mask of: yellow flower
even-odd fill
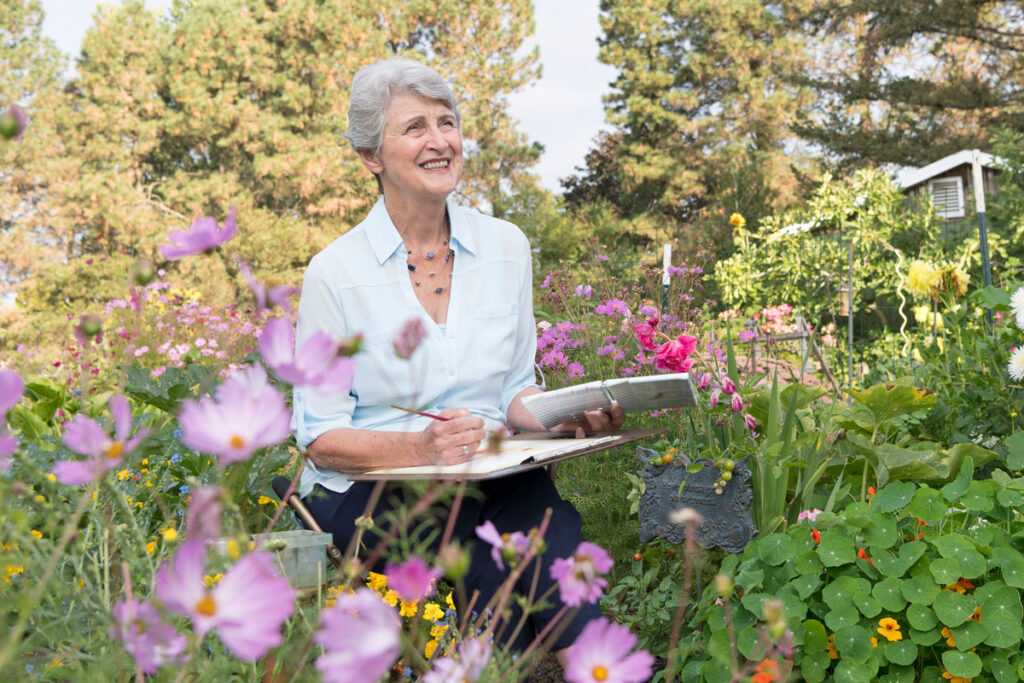
[[[11,579],[19,575],[23,574],[25,568],[21,565],[7,564],[5,568],[6,570],[6,574],[3,578],[6,583],[11,583]]]
[[[173,542],[177,540],[178,536],[177,531],[173,528],[168,528],[164,530],[162,535],[165,542]]]
[[[57,482],[56,476],[52,473],[47,473],[46,477],[49,481],[53,482]]]
[[[258,499],[258,504],[263,505],[269,504],[273,504],[274,506],[278,506],[278,501],[274,499],[267,496],[260,495]]]
[[[431,638],[438,639],[444,635],[448,628],[448,625],[444,624],[436,624],[431,627],[430,632]]]
[[[399,613],[401,617],[414,617],[418,612],[418,602],[410,602],[403,600],[401,602]]]
[[[932,311],[928,305],[914,306],[913,311],[915,319],[919,325],[926,326],[929,330],[934,325],[937,330],[944,330],[943,316]]]
[[[204,575],[203,580],[204,587],[211,588],[216,585],[221,580],[223,576],[221,573],[218,573],[213,575],[208,574]]]
[[[37,494],[34,499],[40,502],[45,502],[45,498],[42,494]],[[96,496],[96,491],[93,491],[93,499],[95,502]]]
[[[438,640],[431,640],[426,643],[424,651],[425,658],[429,659],[437,648],[438,644]]]
[[[423,612],[422,619],[430,621],[436,621],[444,617],[444,610],[434,603],[428,603],[425,607]]]
[[[942,271],[943,277],[943,287],[946,291],[951,293],[956,297],[961,297],[966,293],[969,280],[969,276],[962,270],[954,266],[950,266]]]
[[[51,660],[49,664],[49,668],[57,668],[64,662],[60,656],[56,656]]]
[[[446,603],[449,609],[455,610],[456,609],[453,601],[452,594],[453,593],[449,593],[446,598]]]
[[[373,572],[370,572],[367,584],[370,588],[378,592],[383,592],[387,587],[387,579],[386,575]]]
[[[31,536],[32,536],[37,539],[41,539],[42,537],[42,533],[37,530],[34,529],[30,531]]]
[[[906,289],[916,296],[934,298],[939,292],[942,281],[942,273],[923,261],[915,260],[910,264],[906,280]]]
[[[146,466],[148,466],[149,463],[148,458],[146,458],[141,461],[141,465]]]
[[[119,481],[124,481],[128,479],[132,476],[130,469],[122,469],[117,473],[117,477]]]
[[[231,559],[238,559],[240,555],[240,548],[237,540],[232,538],[227,541],[226,545],[226,549],[228,554]]]
[[[876,631],[891,642],[900,641],[904,637],[900,631],[900,626],[896,620],[892,618],[884,618],[879,621],[879,627]]]
[[[146,551],[148,555],[152,555],[154,553],[155,549],[155,541],[151,541],[146,544]]]
[[[398,603],[398,594],[393,590],[387,590],[383,597],[383,601],[390,606],[396,606]]]
[[[746,222],[744,217],[740,213],[736,212],[730,215],[729,222],[732,226],[736,228],[740,228],[744,227]]]
[[[830,659],[838,659],[838,654],[837,649],[834,643],[834,634],[830,634],[828,638],[827,648],[827,652]]]
[[[953,635],[951,631],[948,627],[943,627],[941,631],[942,637],[946,639],[946,643],[948,647],[956,647],[956,644]]]
[[[874,637],[870,638],[872,645],[873,648],[877,648],[878,644],[878,639]]]

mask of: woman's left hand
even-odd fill
[[[552,428],[551,431],[574,431],[576,438],[582,438],[588,433],[617,430],[625,423],[625,413],[620,405],[615,404],[608,410],[590,411],[585,413],[583,419],[576,421],[564,422]]]

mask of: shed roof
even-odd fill
[[[898,175],[896,181],[900,188],[904,190],[917,185],[959,166],[972,164],[973,155],[977,152],[980,162],[983,167],[995,168],[1001,160],[991,154],[977,150],[963,150],[938,160],[921,168],[904,169]]]

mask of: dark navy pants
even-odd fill
[[[473,483],[461,503],[452,536],[471,550],[470,570],[464,579],[468,597],[477,589],[481,592],[473,609],[481,609],[497,591],[508,575],[508,569],[499,570],[491,555],[491,546],[475,536],[475,528],[490,519],[500,533],[525,532],[541,524],[547,508],[552,508],[552,516],[545,536],[546,548],[542,556],[535,599],[557,583],[550,577],[550,567],[555,559],[570,557],[582,540],[581,517],[573,505],[560,497],[548,473],[540,468],[516,475]],[[335,544],[344,552],[355,532],[355,521],[364,512],[375,484],[367,482],[356,482],[344,493],[336,493],[318,486],[304,501],[319,524],[334,537]],[[528,624],[511,643],[513,649],[523,651],[562,606],[557,587],[546,601],[553,606],[542,611],[530,613]],[[553,646],[554,651],[571,645],[588,622],[600,616],[599,605],[582,606]],[[379,524],[381,516],[403,498],[401,487],[388,485],[372,515]],[[528,596],[535,572],[532,564],[520,577],[515,588],[519,595]],[[508,604],[513,610],[505,633],[510,634],[523,615],[512,596]],[[438,543],[447,519],[447,510],[441,510],[435,518],[437,532],[434,543]],[[371,547],[377,536],[363,535]],[[382,571],[380,566],[369,569]],[[415,519],[413,526],[423,521]],[[457,604],[459,611],[466,606]]]

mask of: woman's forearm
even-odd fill
[[[390,432],[356,429],[336,429],[323,433],[308,446],[306,454],[317,467],[348,473],[359,473],[375,469],[424,465],[430,462],[416,449],[416,440],[420,433],[400,432]]]
[[[548,431],[543,426],[522,404],[521,399],[532,394],[542,393],[542,390],[536,387],[528,387],[515,396],[510,404],[506,415],[509,426],[519,431],[538,432]]]

